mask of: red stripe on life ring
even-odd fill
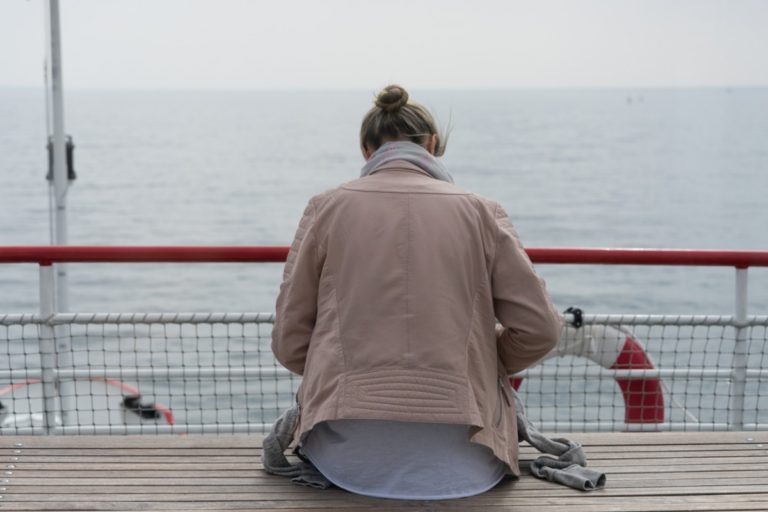
[[[664,419],[664,400],[660,378],[656,377],[639,379],[617,378],[616,381],[621,389],[623,394],[625,405],[625,423],[662,423]],[[641,345],[628,335],[621,353],[610,369],[655,369]]]
[[[4,395],[14,391],[22,387],[29,385],[36,384],[42,382],[38,379],[29,379],[19,383],[11,384],[5,386],[0,389],[0,395]]]

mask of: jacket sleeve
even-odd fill
[[[276,304],[276,319],[272,332],[272,350],[276,358],[286,369],[303,376],[310,340],[316,319],[318,286],[322,265],[319,257],[315,230],[316,210],[313,198],[307,205],[292,244],[285,264],[283,278]]]
[[[540,360],[556,345],[561,335],[563,324],[563,318],[555,308],[546,290],[544,282],[535,272],[531,262],[524,250],[516,231],[503,209],[497,205],[495,213],[497,241],[492,268],[492,289],[495,314],[501,325],[496,331],[497,350],[500,360],[508,374],[519,372]]]

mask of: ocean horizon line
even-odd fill
[[[752,85],[683,85],[593,86],[482,86],[460,87],[453,86],[441,87],[411,87],[412,91],[431,92],[594,92],[628,92],[695,91],[712,91],[721,90],[725,92],[768,89],[768,84],[756,84]],[[309,93],[378,92],[381,86],[374,86],[370,88],[356,87],[257,87],[208,88],[156,87],[90,87],[68,86],[64,85],[65,93],[97,92],[102,93],[293,93]],[[46,89],[44,85],[0,85],[0,92],[42,92]]]

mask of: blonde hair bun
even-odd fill
[[[434,152],[434,156],[442,156],[445,151],[447,136],[447,132],[441,132],[433,116],[427,108],[417,102],[409,102],[409,95],[404,88],[398,85],[392,84],[385,87],[375,98],[375,103],[364,116],[360,130],[360,147],[368,151],[376,151],[383,143],[393,141],[409,141],[426,147],[431,136],[437,135],[437,144]]]
[[[386,112],[396,112],[407,104],[409,96],[407,92],[402,86],[392,84],[385,87],[378,95],[375,101],[375,105]]]

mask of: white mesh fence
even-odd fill
[[[34,315],[0,315],[0,343],[6,349],[0,360],[0,434],[60,433],[73,434],[187,433],[264,432],[282,410],[292,404],[300,380],[276,364],[270,349],[273,315],[252,313],[132,314],[58,314],[46,322]],[[751,317],[737,326],[731,316],[679,316],[585,315],[582,328],[566,327],[558,349],[542,363],[523,373],[519,389],[530,419],[544,431],[768,429],[768,335],[768,316]]]

